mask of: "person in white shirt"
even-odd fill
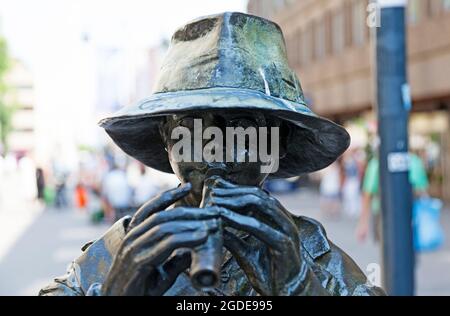
[[[152,198],[157,195],[160,190],[157,180],[151,174],[147,172],[144,165],[140,163],[139,168],[140,173],[135,185],[134,192],[134,204],[137,208],[141,206]]]
[[[322,171],[322,176],[320,184],[320,206],[322,211],[327,217],[334,218],[338,217],[339,215],[341,204],[341,190],[340,192],[341,184],[341,173],[340,168],[338,162],[335,162],[327,168]]]
[[[132,189],[128,182],[126,174],[124,170],[120,168],[115,164],[112,169],[106,174],[102,182],[102,195],[104,203],[106,207],[105,216],[109,219],[120,218],[122,213],[126,212],[132,205]]]

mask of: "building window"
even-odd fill
[[[332,46],[332,35],[333,37],[332,30],[332,15],[330,12],[326,12],[324,16],[325,32],[325,45],[326,55],[332,54],[333,49]]]
[[[421,20],[422,16],[422,8],[423,0],[411,0],[409,1],[408,10],[408,20],[410,24],[416,24]]]
[[[295,3],[297,0],[285,0],[285,6],[289,6]]]
[[[286,45],[287,47],[287,51],[288,61],[291,66],[294,66],[296,62],[296,39],[295,35],[293,36],[291,36],[287,37],[287,41]]]
[[[442,0],[442,6],[445,12],[446,11],[450,11],[450,0]]]
[[[295,59],[295,64],[301,67],[303,58],[302,57],[302,40],[303,36],[301,30],[299,30],[296,32],[295,39],[295,50],[296,54]]]
[[[326,30],[324,21],[318,21],[315,26],[315,55],[317,59],[321,59],[325,57],[326,49],[325,44],[326,34]]]
[[[442,0],[428,0],[428,15],[429,17],[433,17],[439,15],[441,11],[442,5]]]
[[[261,16],[265,18],[270,18],[270,17],[273,12],[273,3],[266,0],[260,0],[260,6]]]
[[[302,40],[302,64],[306,65],[306,64],[312,60],[313,51],[312,46],[313,39],[312,35],[311,28],[310,26],[307,26],[304,31],[303,33]]]
[[[333,46],[332,44],[334,54],[340,54],[343,50],[345,46],[345,36],[344,32],[345,28],[344,21],[344,17],[343,12],[340,10],[333,15],[332,26],[332,38]]]
[[[353,3],[352,10],[352,41],[354,45],[359,46],[363,45],[365,40],[366,27],[365,5],[365,1],[358,0]]]
[[[285,5],[285,1],[283,0],[275,0],[273,4],[273,8],[274,12],[277,12],[283,9]]]

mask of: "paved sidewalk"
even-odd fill
[[[88,220],[87,216],[71,210],[64,211],[46,210],[39,215],[29,227],[11,247],[9,252],[0,261],[0,295],[37,295],[39,289],[49,283],[53,278],[64,274],[68,265],[75,258],[81,254],[81,247],[88,241],[99,237],[108,227],[104,225],[94,226]]]

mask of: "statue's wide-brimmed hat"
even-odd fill
[[[100,124],[123,151],[150,167],[166,172],[172,172],[163,140],[160,134],[159,125],[163,116],[191,112],[218,110],[246,110],[257,111],[277,117],[290,123],[291,129],[286,155],[279,161],[279,170],[270,176],[277,178],[291,177],[319,170],[327,166],[337,159],[349,146],[349,136],[344,128],[326,119],[319,117],[308,108],[297,76],[288,66],[285,44],[282,32],[277,24],[262,18],[241,13],[227,13],[197,19],[178,29],[173,36],[156,85],[154,94],[134,105],[124,108],[113,116],[103,119]]]

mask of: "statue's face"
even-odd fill
[[[253,127],[257,132],[259,127],[268,127],[267,144],[271,144],[270,127],[279,124],[279,120],[271,118],[269,122],[263,114],[248,111],[230,112],[213,112],[204,111],[188,114],[169,116],[162,128],[163,136],[166,142],[166,148],[173,171],[183,183],[190,182],[195,192],[200,193],[203,187],[203,182],[208,170],[219,168],[224,170],[224,178],[234,183],[245,185],[258,186],[269,176],[261,167],[268,162],[262,162],[258,154],[254,152],[255,147],[250,146],[250,137],[245,138],[245,146],[238,147],[236,137],[234,141],[235,147],[230,152],[230,139],[227,135],[227,127],[236,129],[241,126],[244,130]],[[185,140],[186,135],[190,136],[190,141],[182,143],[190,145],[191,157],[196,153],[201,158],[180,161],[180,139]],[[217,153],[216,151],[223,153],[222,162],[205,157],[205,153]],[[221,143],[214,142],[216,134],[212,137],[208,133],[213,127],[216,132],[220,130],[223,137]],[[179,127],[184,127],[184,131],[188,133],[174,137],[174,129],[180,131]],[[238,159],[238,155],[245,156],[244,161]],[[248,153],[258,158],[249,159]],[[215,144],[214,151],[210,150],[213,143]],[[259,141],[253,141],[255,146]]]

